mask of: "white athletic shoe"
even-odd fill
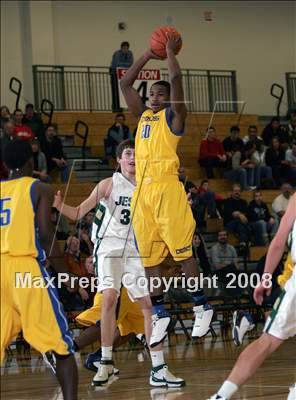
[[[236,346],[240,346],[243,342],[244,337],[246,333],[252,330],[255,326],[253,323],[252,316],[248,313],[244,313],[236,311],[235,311],[233,315],[233,323],[232,334],[233,340]]]
[[[217,394],[214,395],[207,400],[228,400],[224,397],[222,397]]]
[[[290,392],[288,396],[287,400],[296,400],[296,383],[290,388]]]
[[[214,313],[213,309],[210,305],[206,303],[206,304],[194,307],[193,310],[195,314],[195,319],[193,328],[192,332],[192,336],[193,338],[206,336],[205,335],[208,333],[209,329],[212,319]]]
[[[113,361],[111,360],[101,360],[100,363],[98,370],[92,381],[92,385],[95,386],[100,386],[108,383],[109,378],[114,375],[114,368]]]
[[[152,332],[150,340],[150,347],[153,347],[152,348],[156,346],[160,343],[166,338],[168,331],[168,329],[171,319],[170,315],[166,312],[162,313],[159,313],[152,315]]]
[[[174,376],[169,370],[167,365],[165,364],[160,365],[160,366],[152,368],[150,376],[150,384],[151,386],[162,387],[176,387],[174,388],[186,386],[185,385],[185,381],[182,379]]]

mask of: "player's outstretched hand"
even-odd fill
[[[265,296],[269,296],[271,293],[271,289],[273,288],[269,287],[267,288],[265,283],[262,280],[259,286],[255,288],[253,296],[254,298],[255,303],[258,305],[262,305],[263,301]]]
[[[167,53],[171,51],[175,54],[177,53],[179,49],[180,41],[182,40],[181,37],[174,37],[172,34],[166,33],[167,38],[166,49]]]
[[[55,194],[54,199],[53,207],[54,207],[58,210],[60,211],[62,204],[62,199],[61,192],[60,190]]]

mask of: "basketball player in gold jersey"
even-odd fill
[[[179,160],[176,152],[178,144],[184,132],[184,128],[187,111],[185,106],[181,70],[175,54],[178,44],[178,39],[168,36],[166,47],[168,69],[170,82],[160,81],[152,85],[150,92],[150,108],[145,107],[140,96],[133,86],[138,74],[150,59],[159,59],[151,50],[147,50],[128,70],[120,82],[121,89],[130,110],[139,120],[136,136],[136,179],[137,187],[133,195],[132,205],[133,215],[133,224],[137,245],[144,264],[148,279],[154,277],[161,278],[161,269],[160,265],[170,251],[175,260],[181,262],[186,278],[199,277],[199,273],[196,261],[192,255],[192,241],[195,228],[195,222],[182,184],[178,179]],[[153,307],[153,330],[150,342],[151,347],[155,346],[166,338],[170,317],[164,308],[163,286],[157,289],[150,287]],[[195,291],[191,292],[194,303],[195,320],[192,333],[192,337],[202,337],[208,332],[214,310],[207,304],[203,291],[196,287]]]
[[[290,255],[285,264],[283,275],[278,278],[279,283],[283,288],[281,293],[275,303],[271,314],[267,320],[265,326],[263,335],[251,344],[242,352],[229,376],[216,394],[212,396],[210,400],[229,400],[238,389],[240,385],[242,385],[255,374],[256,370],[260,367],[267,357],[277,350],[282,343],[289,338],[296,335],[296,270],[295,266],[296,262],[296,193],[290,199],[287,210],[282,218],[279,229],[272,242],[268,250],[264,272],[261,283],[254,291],[254,299],[257,304],[261,305],[265,295],[270,295],[271,289],[271,277],[278,265],[285,250],[287,241],[290,248]],[[296,383],[290,390],[288,400],[296,400]],[[295,359],[294,353],[292,356]]]
[[[76,361],[73,355],[74,349],[72,336],[55,287],[48,285],[50,278],[44,265],[47,256],[56,272],[67,272],[64,266],[58,245],[54,238],[54,230],[50,218],[53,196],[49,186],[32,177],[34,163],[32,149],[28,142],[17,140],[13,140],[6,145],[4,151],[4,162],[10,172],[8,181],[1,181],[0,217],[1,243],[1,362],[4,357],[5,349],[22,329],[25,340],[41,353],[53,351],[56,359],[56,371],[57,377],[62,387],[63,395],[65,400],[77,400],[77,391],[78,381]],[[17,276],[21,277],[24,284],[17,283]]]

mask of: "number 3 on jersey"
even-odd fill
[[[150,133],[151,127],[150,125],[145,125],[142,127],[141,138],[144,139],[148,138],[150,137]]]
[[[10,208],[4,203],[11,200],[11,198],[2,198],[4,199],[0,199],[0,226],[6,226],[10,224],[11,220],[11,212]]]
[[[128,225],[130,222],[130,210],[126,209],[123,209],[121,212],[121,218],[120,220],[121,224],[126,225]]]

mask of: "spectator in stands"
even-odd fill
[[[212,218],[217,218],[215,217],[221,218],[224,198],[219,194],[211,190],[209,182],[207,179],[201,181],[200,185],[197,190],[197,194],[201,195],[204,193],[211,193],[211,196],[211,197],[215,199],[215,205],[216,211],[215,213],[212,207],[212,212],[209,212],[209,216]],[[213,193],[214,195],[213,197],[212,195]],[[209,211],[209,207],[208,205],[208,209]]]
[[[47,164],[46,157],[44,153],[40,151],[40,145],[38,139],[34,139],[33,141],[32,139],[31,145],[33,152],[34,164],[33,177],[40,179],[42,181],[47,182],[51,181],[47,173]]]
[[[190,189],[193,188],[197,189],[195,184],[192,181],[188,180],[184,167],[180,167],[178,171],[179,181],[183,183],[186,193],[189,193]]]
[[[274,213],[278,220],[278,221],[281,219],[285,212],[287,208],[289,200],[293,193],[293,191],[292,186],[288,183],[283,183],[281,187],[281,194],[277,196],[274,200],[272,204],[272,209]]]
[[[84,222],[85,223],[81,223],[79,227],[79,232],[78,230],[77,234],[80,240],[80,253],[85,254],[83,255],[89,256],[92,254],[93,250],[93,245],[91,241],[91,237],[89,233],[89,231],[88,224]]]
[[[246,143],[246,147],[249,145],[253,146],[252,152],[248,155],[250,160],[254,165],[254,186],[259,188],[262,184],[264,188],[274,188],[274,182],[272,176],[272,171],[271,167],[266,165],[265,156],[266,156],[266,152],[264,144],[262,143],[258,145],[258,149],[256,150],[255,144],[251,142]]]
[[[124,140],[129,139],[133,139],[132,135],[127,125],[125,125],[125,115],[119,112],[115,117],[115,121],[113,125],[109,128],[107,133],[107,137],[104,141],[105,151],[105,155],[108,160],[111,158],[116,159],[116,149],[119,144]]]
[[[112,92],[112,97],[113,101],[112,108],[113,112],[117,112],[120,111],[119,103],[118,90],[118,83],[116,71],[117,68],[123,68],[128,69],[133,63],[133,54],[131,50],[130,51],[130,46],[129,42],[125,41],[121,43],[120,49],[114,52],[112,59],[110,68],[110,72]]]
[[[10,113],[10,112],[7,106],[4,105],[0,107],[0,129],[1,131],[4,127],[4,124],[11,118]]]
[[[289,139],[289,135],[284,127],[280,125],[280,119],[277,117],[273,117],[270,122],[264,129],[261,135],[262,138],[264,142],[265,146],[269,147],[271,144],[271,142],[274,137],[278,137],[280,143],[286,147],[288,146]]]
[[[22,140],[26,140],[30,141],[34,139],[35,136],[32,131],[31,128],[23,123],[23,113],[21,109],[17,109],[14,111],[15,131],[15,137],[17,137]]]
[[[295,139],[296,141],[296,111],[292,112],[290,117],[290,121],[288,125],[287,130],[289,138],[289,143],[292,143]]]
[[[193,243],[192,241],[193,247],[193,251],[194,257],[198,259],[198,261],[199,265],[202,270],[203,274],[207,276],[211,276],[212,275],[211,266],[210,264],[206,246],[205,242],[202,236],[199,232],[195,232],[194,236],[193,237]]]
[[[276,185],[278,187],[281,185],[283,178],[285,175],[285,151],[284,149],[280,147],[280,143],[278,137],[274,137],[271,142],[271,147],[266,150],[265,159],[266,165],[270,167],[272,170],[272,175]]]
[[[232,126],[230,129],[230,135],[226,138],[222,142],[224,150],[226,154],[229,168],[230,167],[232,167],[232,156],[238,152],[242,155],[244,148],[244,144],[242,140],[239,136],[240,132],[240,128],[237,126]]]
[[[0,156],[0,178],[3,179],[7,179],[8,177],[8,172],[9,172],[4,164],[3,159],[4,152],[6,144],[10,142],[10,140],[14,140],[14,130],[15,126],[13,120],[9,120],[5,122],[3,126],[3,130],[0,131],[0,147],[1,151]]]
[[[23,124],[30,127],[34,135],[34,137],[37,137],[40,142],[42,142],[44,138],[44,125],[38,113],[34,112],[34,105],[32,104],[27,104],[25,108],[25,114],[23,118]]]
[[[264,143],[261,137],[259,136],[258,135],[258,131],[256,126],[254,125],[250,125],[248,129],[248,135],[243,138],[244,145],[245,144],[249,143],[247,142],[251,142],[255,143],[256,149],[256,150],[260,150],[261,147]]]
[[[67,219],[61,214],[59,212],[55,207],[51,207],[51,219],[53,224],[57,227],[56,234],[57,240],[65,240],[69,237],[70,231],[69,225]]]
[[[276,220],[272,217],[270,213],[267,205],[262,199],[262,195],[260,191],[256,190],[254,193],[253,200],[249,203],[247,212],[247,216],[250,226],[253,231],[258,232],[258,236],[257,245],[265,246],[274,236],[278,228],[278,224]]]
[[[288,180],[295,188],[296,184],[296,142],[295,140],[292,144],[292,148],[286,150],[285,159],[287,163],[286,172],[286,180]]]
[[[61,141],[57,134],[56,130],[54,125],[48,125],[45,132],[45,137],[41,144],[41,148],[45,155],[47,160],[48,172],[51,173],[54,169],[58,169],[60,172],[62,182],[67,182],[69,175],[69,171],[67,163],[63,151],[63,146]]]
[[[215,128],[211,126],[207,130],[207,137],[201,141],[200,150],[199,160],[201,167],[205,168],[207,178],[210,179],[214,178],[213,168],[225,168],[227,163],[226,155],[221,142],[216,138],[216,132]]]
[[[76,228],[78,232],[82,225],[86,228],[88,236],[91,237],[92,230],[92,226],[95,213],[95,210],[91,210],[77,223]]]

